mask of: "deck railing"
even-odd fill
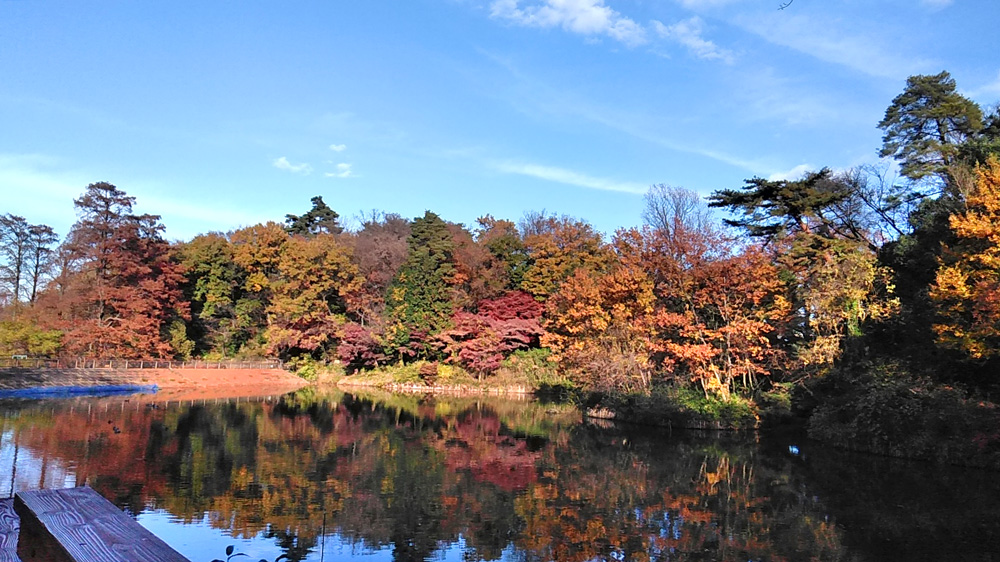
[[[31,358],[8,358],[0,358],[0,369],[20,368],[37,369],[109,369],[113,370],[134,369],[278,369],[283,368],[283,364],[280,360],[270,359],[207,361],[195,360],[183,361],[118,359],[58,358],[60,359]]]

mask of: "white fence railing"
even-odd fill
[[[38,369],[42,368],[55,369],[110,369],[114,370],[133,369],[279,369],[283,367],[283,363],[276,359],[201,361],[140,360],[112,359],[64,358],[56,359],[33,358],[0,358],[0,369],[21,368]]]

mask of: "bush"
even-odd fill
[[[794,418],[792,406],[792,384],[776,384],[770,389],[757,395],[754,401],[757,405],[759,414],[765,426],[773,426],[791,422]]]
[[[591,411],[596,409],[610,411],[616,420],[669,427],[700,429],[749,429],[757,427],[759,422],[754,403],[743,397],[734,396],[728,401],[711,395],[707,397],[697,388],[671,386],[656,387],[650,394],[615,394],[593,395],[587,401]]]
[[[500,368],[513,378],[521,378],[530,387],[543,391],[564,392],[575,388],[573,384],[569,379],[558,372],[556,364],[550,360],[551,352],[548,348],[535,348],[516,351],[503,361]]]
[[[319,366],[315,360],[308,356],[301,356],[292,359],[287,362],[288,369],[294,372],[298,376],[308,381],[315,382],[318,376]]]
[[[833,373],[814,388],[822,400],[809,419],[809,436],[844,448],[900,457],[924,459],[965,465],[1000,468],[1000,413],[995,405],[967,399],[961,389],[933,384],[928,380],[915,377],[898,365],[889,364],[859,366]]]

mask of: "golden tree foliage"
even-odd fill
[[[278,271],[279,264],[286,242],[290,239],[283,227],[272,221],[262,224],[258,224],[235,231],[231,234],[230,239],[234,249],[234,261],[247,272],[245,286],[246,290],[252,293],[258,293],[267,290]]]
[[[945,253],[930,294],[937,307],[940,322],[932,327],[943,345],[961,350],[977,360],[995,356],[1000,348],[1000,161],[995,156],[976,170],[977,181],[966,199],[966,212],[950,216],[950,224],[959,242]]]
[[[579,268],[588,268],[592,270],[600,270],[607,267],[613,256],[602,241],[601,236],[589,223],[568,218],[541,217],[534,226],[535,231],[526,235],[523,241],[529,252],[531,264],[525,272],[520,288],[540,299],[544,299],[559,290],[560,285]]]
[[[268,311],[272,321],[267,333],[270,347],[277,351],[302,350],[310,352],[317,350],[332,338],[343,321],[344,297],[359,288],[360,280],[357,275],[357,268],[351,261],[350,248],[339,242],[335,234],[322,233],[310,238],[293,236],[285,243],[277,265],[279,276],[271,285],[274,293]]]
[[[795,274],[797,281],[796,289],[805,313],[804,341],[798,353],[799,360],[806,366],[831,365],[840,355],[844,338],[848,336],[861,336],[864,321],[884,319],[897,310],[899,301],[892,295],[893,288],[889,282],[890,271],[878,265],[878,258],[870,248],[860,241],[841,238],[827,238],[802,233],[790,240],[790,248],[785,257],[786,266]]]

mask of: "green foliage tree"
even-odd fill
[[[485,247],[490,253],[503,267],[508,283],[507,289],[516,289],[520,287],[529,263],[528,251],[515,225],[512,221],[497,219],[490,215],[486,215],[477,219],[477,228],[475,232],[475,239],[477,243]]]
[[[10,357],[12,355],[27,355],[33,357],[48,357],[56,355],[61,347],[62,334],[60,331],[41,328],[35,323],[22,317],[15,320],[0,321],[0,356]]]
[[[782,238],[801,232],[810,233],[818,229],[827,234],[835,224],[828,214],[834,205],[845,200],[850,195],[844,185],[833,180],[833,174],[827,167],[817,172],[809,172],[801,180],[768,180],[757,177],[747,180],[741,190],[724,189],[715,191],[710,197],[709,206],[715,208],[727,208],[734,213],[739,213],[739,218],[724,219],[728,225],[743,229],[751,236],[770,240]]]
[[[893,99],[878,127],[884,131],[883,144],[880,155],[893,157],[900,163],[902,175],[914,180],[919,180],[932,175],[947,179],[949,167],[956,162],[960,145],[975,135],[983,127],[981,110],[977,104],[957,92],[955,81],[947,71],[934,75],[919,75],[908,77],[905,90]]]
[[[313,236],[323,233],[336,234],[342,233],[343,229],[338,222],[339,215],[324,202],[321,196],[311,197],[312,208],[306,214],[299,216],[291,214],[286,215],[286,225],[285,229],[290,235]]]
[[[179,245],[177,250],[187,275],[186,295],[191,305],[191,316],[190,331],[196,343],[195,352],[214,356],[227,357],[235,355],[246,341],[250,331],[241,328],[236,305],[245,295],[246,272],[235,263],[235,249],[224,234],[211,233],[198,236],[186,243]]]
[[[430,334],[438,333],[447,326],[454,310],[451,287],[456,270],[454,261],[455,243],[447,223],[434,213],[427,211],[423,217],[415,218],[411,224],[411,233],[408,240],[408,255],[388,291],[386,315],[395,322],[390,338],[397,346],[405,343],[413,332],[418,331]]]

